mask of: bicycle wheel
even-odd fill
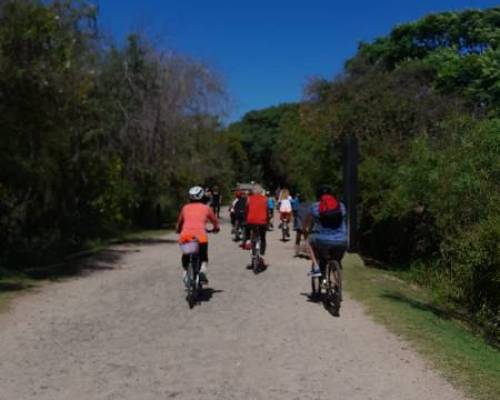
[[[335,260],[329,260],[326,267],[325,282],[326,280],[325,289],[325,298],[324,296],[325,305],[333,314],[338,316],[339,314],[341,298],[340,289],[341,289],[340,272],[340,267],[339,263]]]
[[[193,308],[197,301],[198,297],[198,293],[200,288],[199,275],[198,273],[199,269],[197,266],[198,258],[192,255],[189,263],[187,271],[188,282],[187,287],[187,300],[190,308]]]
[[[186,288],[187,294],[186,299],[190,307],[194,305],[193,301],[194,297],[194,274],[192,258],[191,258],[188,265],[187,270],[187,277]]]
[[[260,239],[259,239],[255,241],[253,258],[252,260],[253,264],[253,269],[254,273],[258,273],[260,270],[260,261],[261,263],[260,256]]]

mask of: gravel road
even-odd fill
[[[334,318],[319,305],[307,301],[308,281],[306,277],[307,262],[292,258],[292,243],[280,243],[278,231],[270,233],[268,250],[270,269],[256,276],[245,268],[250,256],[230,241],[228,225],[224,225],[221,234],[210,237],[209,287],[202,303],[190,311],[184,297],[180,278],[179,251],[172,233],[158,240],[119,245],[92,259],[86,260],[87,268],[81,276],[47,285],[15,300],[8,311],[0,315],[0,400],[44,399],[66,400],[252,399],[433,400],[459,400],[465,397],[449,385],[403,342],[365,315],[361,306],[346,296],[340,318]]]

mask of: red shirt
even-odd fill
[[[259,193],[254,195],[250,195],[247,200],[247,218],[246,220],[247,224],[256,225],[265,225],[268,223],[268,219],[267,198]]]

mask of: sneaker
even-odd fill
[[[206,273],[207,267],[207,262],[202,262],[200,268],[200,273]]]
[[[199,277],[199,281],[204,284],[207,284],[208,283],[208,279],[205,272],[201,272],[200,270]]]
[[[320,266],[315,265],[311,271],[309,272],[309,276],[313,278],[320,277],[321,277],[321,271],[319,267]]]

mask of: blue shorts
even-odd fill
[[[331,258],[340,262],[344,255],[347,249],[347,243],[345,242],[326,240],[313,234],[310,237],[309,242],[314,251],[318,261],[325,260]]]

